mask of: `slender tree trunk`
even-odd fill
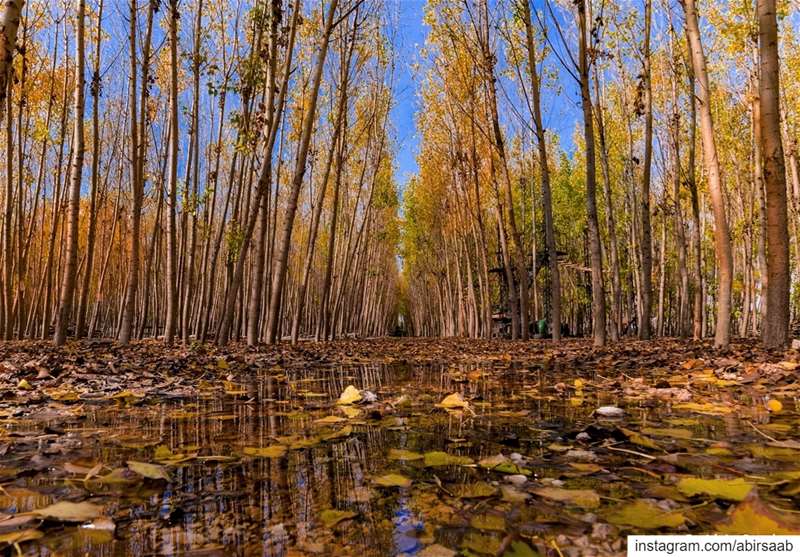
[[[76,334],[79,338],[85,336],[85,330],[89,296],[94,260],[94,252],[97,222],[97,193],[99,181],[100,140],[99,117],[99,99],[101,83],[100,70],[102,35],[103,0],[99,0],[97,28],[95,39],[95,52],[93,73],[90,91],[92,98],[92,142],[91,185],[89,216],[89,225],[87,233],[86,262],[78,311]]]
[[[168,240],[167,263],[167,306],[166,321],[164,331],[164,340],[168,346],[173,344],[178,317],[177,260],[177,171],[179,140],[178,105],[178,41],[177,28],[179,15],[178,10],[178,0],[170,0],[169,6],[168,25],[170,65],[169,108],[169,126],[170,132],[169,143],[168,176],[169,198],[168,205]]]
[[[778,348],[787,345],[789,337],[790,287],[787,200],[785,164],[780,125],[780,94],[778,38],[775,0],[757,0],[759,27],[759,65],[760,69],[759,90],[760,118],[759,125],[761,131],[764,178],[767,208],[767,267],[768,275],[767,306],[763,327],[763,342],[767,348]]]
[[[552,205],[552,198],[549,165],[545,132],[541,111],[541,85],[537,69],[535,46],[529,0],[521,0],[523,9],[522,14],[526,30],[526,39],[528,55],[528,64],[531,82],[533,118],[536,136],[541,178],[543,211],[545,231],[545,243],[550,274],[550,329],[553,340],[560,340],[561,326],[561,289]],[[614,230],[610,229],[614,243],[616,238]],[[619,267],[615,266],[618,278]],[[611,215],[611,206],[607,210]]]
[[[141,116],[137,107],[137,54],[136,49],[137,15],[138,11],[137,0],[131,0],[129,37],[131,62],[130,69],[130,149],[131,165],[130,169],[133,197],[131,212],[130,249],[127,281],[123,303],[123,310],[118,337],[118,341],[124,345],[129,342],[132,334],[136,310],[135,304],[138,290],[140,261],[141,216],[144,192],[143,160],[145,156],[146,136],[145,123],[147,119],[147,102],[149,86],[149,64],[154,6],[153,2],[148,2],[147,21],[142,53]]]
[[[24,0],[5,0],[0,8],[0,122],[2,122],[6,108],[6,99],[11,87],[11,78],[13,58],[16,47],[16,37],[21,17]]]
[[[650,188],[652,157],[652,145],[653,127],[650,41],[652,12],[652,0],[645,0],[645,30],[643,59],[644,101],[645,118],[644,141],[644,156],[640,199],[641,239],[640,245],[641,253],[641,276],[642,297],[641,320],[639,331],[639,338],[646,340],[651,337],[652,289],[652,233],[650,219]]]
[[[579,65],[580,85],[584,124],[584,135],[586,155],[586,199],[589,255],[591,266],[593,341],[595,346],[604,346],[606,341],[605,298],[603,276],[601,244],[599,232],[596,198],[596,181],[595,142],[590,89],[590,65],[587,42],[589,35],[586,0],[581,0],[578,4],[579,28]]]
[[[717,315],[715,327],[715,347],[727,349],[730,339],[731,293],[733,273],[733,262],[730,236],[724,200],[724,185],[717,153],[713,122],[710,103],[711,99],[709,82],[699,28],[695,0],[684,0],[684,8],[686,12],[687,30],[694,73],[698,82],[697,95],[700,107],[701,132],[705,164],[715,223],[714,234],[718,273]]]
[[[74,117],[72,163],[70,181],[69,212],[66,263],[53,343],[60,347],[66,341],[67,329],[71,317],[77,276],[80,197],[84,151],[84,79],[85,53],[84,40],[85,18],[85,0],[77,0],[75,89],[73,101],[74,107]]]
[[[295,169],[288,202],[281,239],[280,249],[274,272],[269,308],[267,328],[267,342],[271,344],[275,343],[279,325],[279,308],[284,288],[288,264],[288,254],[290,247],[293,225],[297,207],[297,202],[305,173],[310,139],[316,117],[316,107],[323,68],[328,49],[331,34],[334,24],[334,17],[339,0],[331,0],[323,31],[322,40],[313,76],[308,109],[305,115],[298,150]]]

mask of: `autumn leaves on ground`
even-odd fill
[[[734,343],[730,353],[718,354],[708,344],[673,340],[625,343],[594,351],[590,341],[496,341],[375,339],[286,345],[260,351],[203,347],[166,349],[161,342],[138,342],[123,350],[111,342],[70,344],[59,350],[46,343],[8,343],[0,352],[3,433],[0,439],[1,540],[24,554],[369,555],[624,555],[627,533],[800,533],[800,444],[797,437],[800,353],[765,353],[753,342]]]

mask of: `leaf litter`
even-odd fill
[[[638,533],[799,533],[800,469],[798,353],[766,354],[750,341],[737,344],[729,354],[718,354],[706,344],[673,340],[631,341],[596,351],[586,341],[544,342],[372,339],[248,350],[235,347],[222,351],[205,346],[169,349],[148,340],[123,349],[102,341],[68,345],[60,351],[43,342],[11,342],[0,348],[0,421],[0,548],[14,546],[34,555],[40,546],[63,555],[144,552],[248,552],[287,554],[399,555],[398,534],[418,555],[571,555],[590,545],[597,555],[625,555],[624,535]]]

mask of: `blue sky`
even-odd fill
[[[397,51],[396,83],[395,88],[396,100],[392,115],[397,141],[396,161],[398,182],[402,191],[410,176],[414,175],[418,169],[416,161],[419,139],[415,127],[415,113],[419,110],[418,85],[412,67],[415,63],[425,63],[418,50],[425,44],[428,28],[422,21],[426,0],[392,0],[391,11],[397,25],[395,44]],[[552,133],[558,136],[562,148],[570,152],[574,148],[572,137],[576,122],[580,116],[579,93],[572,79],[567,74],[559,72],[562,90],[559,94],[547,87],[543,90],[542,109],[545,126]],[[515,84],[501,77],[501,87],[499,105],[502,120],[510,127],[507,132],[514,133],[520,129],[519,123],[503,109],[508,107],[505,94],[516,97]],[[548,60],[549,69],[559,71],[558,65]],[[541,2],[534,0],[533,5],[536,9]]]
[[[402,188],[405,185],[409,177],[417,172],[416,156],[419,139],[415,130],[414,116],[418,108],[417,85],[412,69],[413,64],[420,61],[419,50],[424,44],[428,28],[422,22],[425,0],[394,0],[393,12],[397,19],[397,29],[396,46],[398,50],[396,84],[396,103],[391,115],[397,135],[397,179]]]

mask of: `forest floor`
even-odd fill
[[[463,555],[624,555],[627,533],[800,533],[800,353],[764,353],[755,341],[739,341],[724,355],[704,343],[673,339],[643,342],[627,340],[597,351],[585,340],[521,342],[384,338],[221,350],[208,346],[166,348],[158,341],[143,341],[124,348],[103,341],[71,343],[59,350],[44,342],[8,342],[0,345],[0,546],[23,554],[96,555],[418,555],[424,557]]]

